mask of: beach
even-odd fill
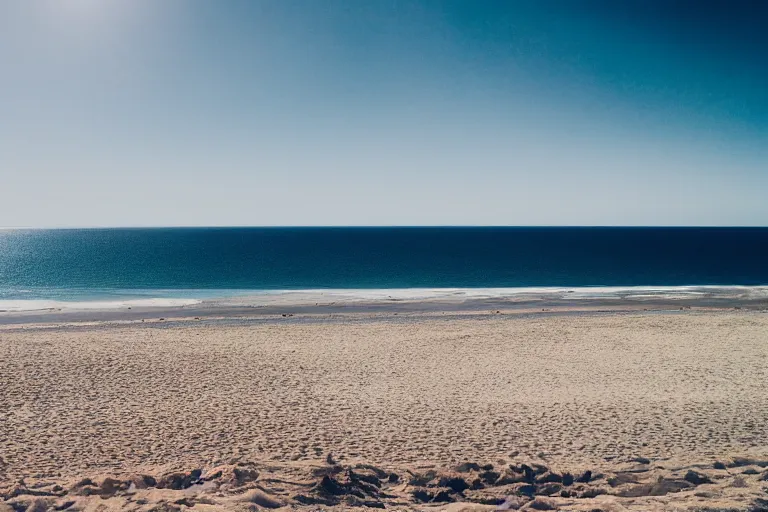
[[[144,510],[162,506],[233,509],[273,506],[394,506],[408,508],[469,506],[492,509],[505,502],[509,509],[544,506],[566,510],[692,510],[705,505],[747,510],[762,496],[768,456],[768,313],[759,310],[685,309],[647,311],[473,311],[288,313],[232,318],[218,316],[132,319],[118,322],[11,323],[0,329],[0,484],[6,504],[25,506],[109,507]],[[362,475],[373,482],[356,489]]]

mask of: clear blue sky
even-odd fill
[[[221,0],[23,0],[0,2],[0,226],[303,225],[768,225],[768,3],[759,1],[441,0]]]

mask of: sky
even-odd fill
[[[463,0],[0,0],[0,227],[328,225],[768,225],[768,3],[760,0]]]

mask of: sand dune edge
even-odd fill
[[[707,511],[744,510],[754,512],[768,510],[768,458],[734,457],[728,460],[681,466],[671,461],[656,461],[640,458],[627,463],[569,470],[531,461],[468,462],[452,467],[385,468],[361,462],[340,464],[331,457],[324,461],[279,463],[238,461],[232,464],[182,471],[112,475],[103,474],[69,480],[43,479],[0,483],[0,511],[97,510],[173,511],[192,510],[255,510],[284,508],[315,509],[380,508],[404,510],[561,510],[610,512],[628,510],[659,511],[674,510]]]

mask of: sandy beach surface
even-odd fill
[[[278,507],[383,507],[401,509],[497,510],[768,510],[768,312],[733,310],[508,314],[504,312],[296,314],[247,319],[210,318],[56,324],[10,324],[0,328],[0,510],[249,510]]]

